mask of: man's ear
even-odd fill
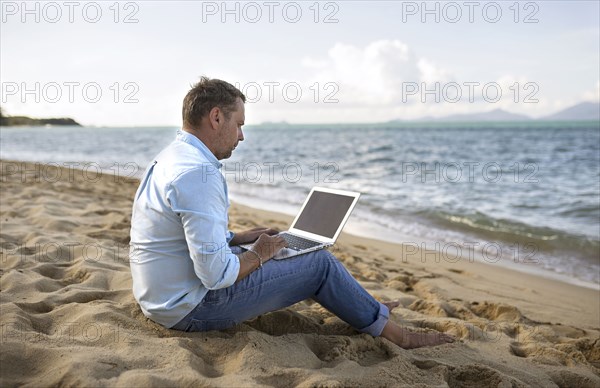
[[[209,119],[213,128],[214,129],[218,129],[219,127],[222,123],[224,118],[222,112],[218,107],[215,107],[210,110],[209,115]]]

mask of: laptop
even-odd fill
[[[288,231],[279,233],[287,240],[288,247],[280,250],[272,259],[279,260],[285,259],[310,252],[326,248],[333,245],[337,239],[359,198],[360,193],[319,187],[313,187]],[[250,249],[253,244],[244,244],[241,248]]]

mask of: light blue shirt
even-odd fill
[[[208,291],[228,287],[235,283],[240,269],[239,259],[232,252],[228,244],[234,234],[227,230],[229,201],[226,181],[220,170],[222,165],[204,144],[196,136],[180,130],[175,140],[160,153],[146,171],[134,198],[131,226],[130,266],[133,280],[133,293],[143,312],[150,319],[168,328],[173,326],[186,316],[204,297]]]

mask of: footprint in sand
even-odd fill
[[[449,387],[503,387],[524,388],[528,386],[521,381],[503,374],[496,370],[481,364],[467,364],[455,368],[451,368],[448,375],[447,382]]]
[[[532,321],[522,315],[519,309],[511,305],[499,303],[483,302],[484,303],[472,302],[470,309],[476,316],[494,321],[502,321],[526,323],[534,323]]]
[[[510,345],[510,353],[518,357],[534,359],[538,363],[554,365],[576,366],[579,364],[589,364],[596,368],[600,367],[600,339],[584,338],[565,342],[558,343],[550,342],[543,343],[538,341],[533,341],[528,343],[518,342],[512,342]]]
[[[362,366],[372,366],[389,360],[397,356],[397,352],[392,350],[388,345],[379,338],[375,338],[367,335],[354,336],[356,337],[334,336],[325,336],[311,337],[311,340],[307,340],[307,343],[312,352],[323,362],[336,364],[344,360],[350,360],[355,362]]]

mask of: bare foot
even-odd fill
[[[407,330],[403,329],[403,344],[400,346],[406,349],[410,349],[428,346],[433,346],[456,342],[455,341],[455,338],[447,334],[439,332],[411,332]]]
[[[405,349],[410,349],[427,346],[433,346],[455,342],[455,337],[439,332],[430,332],[426,333],[422,332],[412,332],[399,326],[390,320],[389,319],[381,334],[385,338]]]

